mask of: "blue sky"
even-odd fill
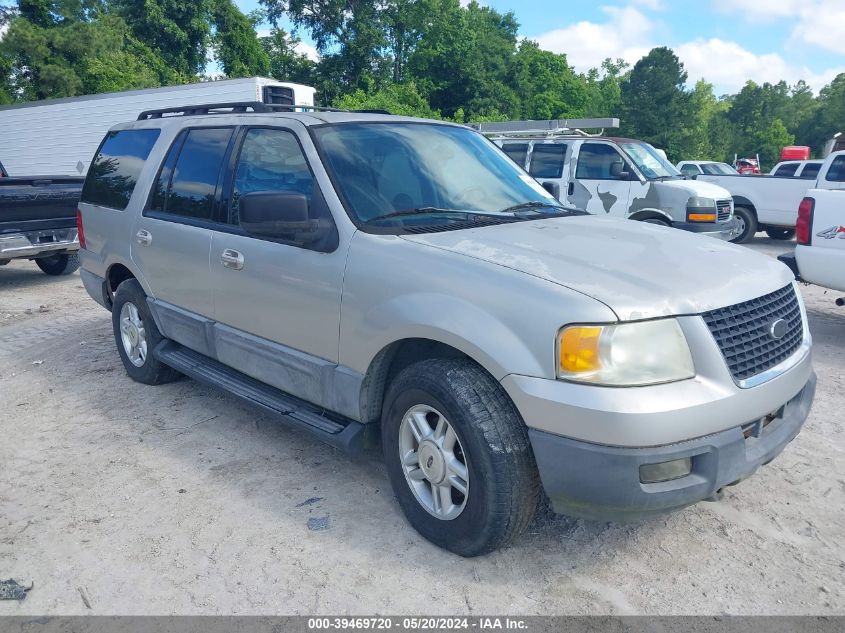
[[[596,66],[606,57],[622,57],[631,64],[654,46],[667,45],[674,49],[686,66],[691,82],[703,77],[714,84],[717,94],[737,91],[748,78],[760,82],[784,79],[791,83],[804,78],[816,91],[840,72],[845,72],[845,47],[842,43],[842,29],[845,24],[845,2],[837,0],[608,0],[595,2],[550,0],[485,0],[484,4],[502,11],[512,11],[521,25],[521,35],[538,41],[543,48],[567,54],[570,63],[580,72]],[[242,9],[249,11],[257,7],[257,0],[236,0]],[[300,32],[306,48],[310,43],[307,32]]]

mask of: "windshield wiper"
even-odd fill
[[[567,208],[556,202],[529,201],[517,204],[498,211],[498,213],[513,213],[525,209],[553,208],[554,209],[565,209]]]
[[[393,218],[412,216],[423,214],[458,214],[466,216],[471,212],[461,210],[432,207],[419,207],[417,208],[407,209],[395,211],[368,219],[362,223],[369,224],[381,220]]]

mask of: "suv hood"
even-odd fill
[[[732,244],[674,229],[627,220],[589,216],[575,216],[513,223],[422,235],[403,235],[402,239],[459,254],[522,272],[588,295],[610,307],[622,321],[664,316],[695,314],[749,300],[782,288],[794,279],[787,267],[772,258]]]

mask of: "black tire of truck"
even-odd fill
[[[498,382],[474,362],[464,359],[429,359],[403,369],[390,384],[385,398],[381,425],[384,457],[391,483],[399,504],[410,524],[424,537],[438,546],[464,557],[478,556],[506,546],[524,532],[535,514],[540,494],[539,475],[525,424],[515,407]],[[439,456],[430,452],[431,442],[436,442],[439,434],[444,452]],[[452,483],[460,470],[464,475],[465,495]],[[410,458],[405,450],[409,441],[416,445]],[[448,487],[446,501],[439,492]],[[458,513],[448,518],[447,507]],[[429,425],[419,434],[421,424]],[[441,420],[448,431],[441,431]]]
[[[794,238],[796,233],[794,229],[771,228],[767,228],[766,231],[767,235],[772,239],[777,240],[786,241],[790,240]]]
[[[80,265],[79,258],[77,253],[66,253],[42,257],[35,259],[36,264],[45,274],[53,276],[61,276],[71,274],[77,270]]]
[[[158,330],[147,303],[147,297],[139,282],[134,279],[128,279],[119,285],[114,297],[112,309],[112,322],[116,345],[127,374],[135,381],[149,385],[159,385],[175,381],[181,377],[180,373],[155,358],[153,351],[164,338]],[[140,332],[145,344],[143,354],[133,354],[134,360],[130,357],[130,352],[124,343],[121,326],[134,327],[132,339],[138,341]],[[123,319],[127,318],[127,312],[133,315],[132,323],[122,324]]]
[[[741,223],[742,231],[730,242],[741,244],[750,242],[756,234],[758,230],[758,223],[756,215],[752,210],[744,206],[735,206],[734,214]]]

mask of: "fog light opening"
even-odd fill
[[[646,484],[659,483],[681,478],[691,474],[691,457],[684,458],[655,464],[644,464],[639,466],[640,474],[640,482]]]

